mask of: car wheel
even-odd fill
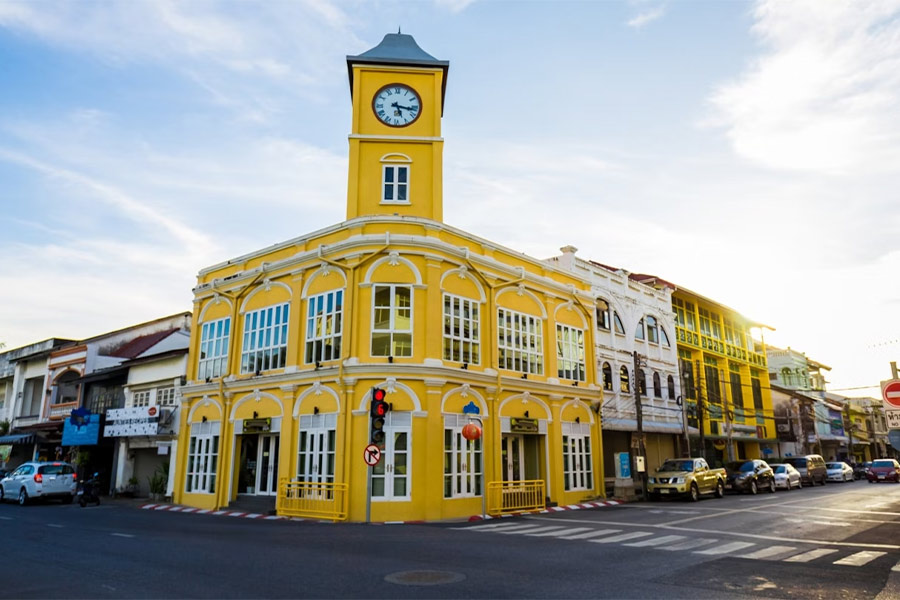
[[[698,487],[696,483],[692,483],[690,489],[690,499],[692,502],[696,502],[700,500],[700,495]]]
[[[758,493],[758,485],[756,480],[752,480],[750,484],[749,490],[748,490],[750,494],[755,495]]]
[[[27,492],[24,487],[19,491],[18,500],[18,504],[21,506],[25,506],[29,501]]]
[[[776,491],[776,484],[774,478],[771,478],[769,484],[769,493],[775,493]]]
[[[715,496],[718,498],[723,498],[725,492],[723,483],[720,479],[717,483],[715,492]]]

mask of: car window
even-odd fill
[[[792,458],[785,461],[796,467],[805,467],[807,463],[807,458]]]
[[[842,464],[840,463],[826,463],[826,467],[829,469],[842,469]]]
[[[873,467],[894,467],[894,460],[875,460],[872,464]]]
[[[754,461],[737,461],[726,464],[726,468],[730,471],[750,472],[754,470]]]
[[[43,474],[54,475],[58,475],[69,474],[73,473],[73,469],[70,465],[62,464],[50,464],[46,465],[42,465],[39,469],[39,472]]]
[[[777,473],[785,473],[787,470],[785,466],[783,465],[776,465],[774,468],[774,472]]]
[[[659,471],[686,471],[690,472],[694,470],[694,462],[690,460],[667,460],[659,467]]]

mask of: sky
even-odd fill
[[[51,337],[80,339],[190,309],[197,272],[205,267],[345,220],[350,99],[345,58],[376,46],[386,33],[409,33],[428,54],[450,62],[444,119],[444,222],[537,258],[555,256],[563,245],[576,245],[579,257],[659,277],[718,301],[775,329],[764,332],[766,343],[795,349],[830,367],[828,389],[850,396],[876,396],[900,347],[900,0],[539,2],[464,0],[378,1],[0,1],[0,341],[13,348]]]

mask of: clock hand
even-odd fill
[[[399,105],[398,103],[394,102],[391,106],[396,108],[399,109],[404,109],[410,111],[414,110],[413,109],[412,107],[404,106]]]

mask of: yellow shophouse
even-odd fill
[[[777,452],[777,441],[762,330],[769,327],[746,318],[733,309],[683,288],[677,288],[671,297],[676,320],[676,337],[683,391],[687,408],[687,423],[694,455],[706,456],[710,462],[720,464],[727,461],[753,458],[765,459]]]
[[[582,501],[602,494],[601,433],[593,338],[595,300],[589,283],[568,272],[442,223],[442,117],[449,64],[423,52],[409,35],[389,34],[375,49],[347,58],[352,104],[346,221],[201,270],[194,293],[194,321],[176,464],[175,502],[214,510],[247,500],[270,502],[280,513],[357,521],[436,520],[534,507]],[[371,395],[374,388],[384,390],[389,406],[374,468],[366,448],[372,441]],[[472,422],[482,424],[482,438],[468,442],[461,431]]]

